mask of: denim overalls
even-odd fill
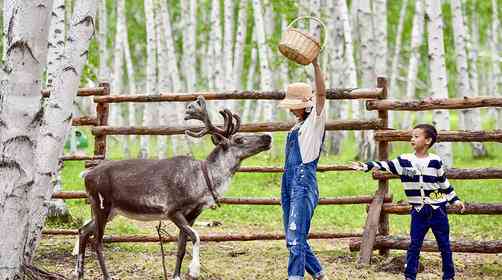
[[[286,148],[286,157],[281,189],[281,203],[283,210],[283,218],[286,237],[287,247],[289,251],[288,270],[288,280],[304,279],[304,270],[316,278],[324,274],[323,270],[317,258],[312,251],[307,241],[311,220],[319,199],[319,193],[316,178],[316,172],[319,155],[315,160],[303,165],[299,144],[299,127],[288,133]]]

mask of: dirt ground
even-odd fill
[[[201,250],[202,274],[199,279],[211,280],[230,279],[275,279],[283,280],[287,279],[287,252],[283,241],[252,241],[246,242],[202,243]],[[318,255],[328,274],[330,279],[404,279],[401,273],[405,251],[392,251],[390,256],[386,258],[375,256],[370,267],[359,268],[355,265],[357,257],[357,253],[350,253],[348,249],[348,240],[314,240],[310,243]],[[115,244],[106,244],[105,253],[107,265],[114,279],[163,279],[160,249],[158,244]],[[71,279],[76,259],[71,255],[75,239],[68,237],[54,237],[44,238],[39,247],[35,261],[36,265],[52,272],[57,272]],[[502,279],[502,255],[461,254],[457,253],[454,256],[457,274],[456,279],[488,280]],[[441,279],[441,260],[438,253],[423,253],[421,259],[424,269],[419,275],[417,279]],[[86,255],[85,279],[101,279],[101,273],[93,250],[89,248]],[[175,257],[175,249],[174,244],[166,244],[166,263],[169,274],[174,269]],[[187,270],[191,257],[186,255],[183,265],[184,279],[188,279]],[[191,252],[190,245],[187,251]]]

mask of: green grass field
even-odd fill
[[[203,279],[281,279],[284,275],[287,253],[281,241],[208,243],[202,247],[202,260],[215,274],[208,273]],[[282,228],[282,214],[279,206],[222,205],[221,209],[204,211],[197,222],[220,222],[222,226],[214,227],[196,226],[201,234],[220,232],[232,233],[279,232]],[[107,244],[107,258],[113,271],[117,271],[116,279],[145,279],[143,275],[151,273],[161,275],[158,246],[154,244]],[[372,267],[361,270],[355,269],[356,254],[348,251],[346,244],[328,241],[312,241],[324,263],[334,264],[327,270],[338,279],[402,279],[398,272],[380,274],[379,270],[387,265],[385,259],[377,258]],[[366,205],[322,205],[317,208],[312,224],[312,231],[353,232],[362,232],[366,217]],[[349,171],[317,173],[321,197],[373,195],[378,183],[367,173]],[[483,240],[502,239],[502,220],[501,216],[477,215],[450,215],[451,239],[468,239]],[[236,173],[226,197],[279,197],[281,174]],[[501,180],[451,180],[459,197],[466,202],[501,203],[502,199]],[[502,273],[502,266],[495,256],[481,257],[477,255],[457,254],[457,267],[462,273],[458,279],[498,279]],[[73,238],[45,238],[42,243],[38,259],[40,264],[56,270],[70,271],[60,260],[69,261]],[[454,168],[502,167],[502,158],[499,154],[502,144],[487,143],[488,157],[480,159],[473,158],[468,144],[454,144]],[[141,234],[155,234],[156,223],[144,223],[118,217],[107,226],[106,235]],[[274,133],[274,149],[246,160],[241,166],[279,166],[283,164],[282,147],[284,143],[285,133]],[[90,209],[84,200],[67,200],[74,222],[69,224],[48,223],[46,228],[75,228],[90,217]],[[79,173],[83,170],[83,162],[66,162],[63,172],[64,190],[80,191],[84,189]],[[346,164],[355,158],[356,150],[353,137],[349,137],[343,143],[342,153],[338,155],[323,155],[319,164]],[[390,215],[390,233],[394,235],[407,235],[409,228],[409,216]],[[424,279],[436,279],[440,273],[440,260],[437,254],[426,253],[423,261],[433,263],[436,268],[424,271]],[[390,189],[395,201],[406,200],[399,180],[391,180]],[[211,146],[207,141],[194,145],[195,157],[200,159],[209,153]],[[118,144],[120,138],[111,141],[109,158],[120,160],[122,152]],[[411,151],[411,147],[406,143],[393,143],[391,157]],[[255,269],[241,268],[243,274],[232,275],[236,262],[250,262]],[[173,269],[175,245],[167,245],[170,252],[168,270]],[[54,249],[53,244],[59,244],[55,250],[61,251],[61,259],[52,259],[47,257]],[[90,257],[91,275],[99,275],[99,270],[96,266],[95,258]],[[404,252],[393,251],[392,256],[402,257]],[[221,252],[222,248],[234,252],[236,256]],[[170,234],[177,235],[176,229],[170,224]],[[128,263],[127,269],[122,268],[121,264],[126,258]],[[133,154],[137,154],[137,145],[133,145]],[[487,123],[486,127],[493,127],[493,123]],[[434,238],[430,232],[427,238]],[[132,272],[130,264],[135,264]],[[92,142],[88,152],[91,153]]]

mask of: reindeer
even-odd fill
[[[84,272],[84,261],[86,245],[92,235],[94,248],[105,280],[111,279],[105,265],[102,246],[102,241],[106,223],[118,214],[134,219],[144,221],[170,220],[180,229],[177,246],[177,257],[173,279],[180,279],[180,269],[185,253],[187,237],[193,242],[193,257],[189,267],[189,276],[197,279],[200,273],[199,246],[200,241],[198,233],[191,227],[204,208],[213,208],[218,204],[218,200],[228,188],[232,177],[244,159],[270,148],[272,136],[258,134],[242,135],[236,134],[240,125],[240,118],[226,109],[220,112],[224,118],[223,128],[215,127],[209,119],[204,98],[199,96],[196,101],[189,104],[185,111],[185,120],[194,119],[202,121],[206,127],[197,132],[187,130],[186,133],[194,137],[202,137],[208,133],[216,146],[205,160],[196,160],[185,155],[163,160],[150,160],[142,159],[111,161],[103,163],[83,174],[86,188],[93,214],[93,219],[85,224],[79,230],[76,267],[77,278],[82,280]]]

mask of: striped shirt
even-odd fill
[[[395,159],[388,161],[370,161],[366,163],[367,168],[366,172],[374,168],[383,171],[387,171],[399,176],[404,186],[404,190],[410,204],[419,209],[425,204],[429,204],[435,208],[447,202],[451,204],[459,199],[455,193],[446,176],[444,165],[440,157],[434,154],[430,154],[425,158],[417,158],[415,154],[403,154]]]

